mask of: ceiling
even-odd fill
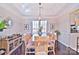
[[[57,16],[61,14],[65,11],[69,9],[67,8],[73,4],[61,3],[42,3],[41,6],[38,4],[40,3],[25,3],[27,4],[23,3],[2,3],[1,5],[0,3],[0,7],[4,8],[5,9],[10,12],[13,12],[11,13],[18,15],[23,16],[27,17],[25,16],[31,17],[35,17],[39,16],[39,12],[43,18],[44,15],[45,17],[50,16]],[[40,6],[42,8],[39,8]]]
[[[39,12],[41,15],[42,16],[51,16],[52,14],[52,16],[57,14],[63,7],[65,7],[66,4],[49,4],[51,3],[47,4],[41,4],[41,9],[39,5],[40,4],[33,3],[31,4],[21,4],[18,6],[17,7],[20,12],[24,15],[29,16],[39,16]],[[25,5],[25,9],[30,11],[26,12],[25,12],[22,7],[24,5]],[[16,3],[15,7],[17,5]],[[51,11],[50,12],[50,10],[51,10]]]

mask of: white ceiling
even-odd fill
[[[7,10],[8,11],[13,13],[17,15],[26,16],[31,17],[34,16],[32,17],[36,16],[39,16],[39,3],[25,3],[27,4],[21,3],[8,3],[10,4],[7,3],[5,4],[0,4],[0,8],[1,7]],[[45,16],[57,16],[63,13],[63,11],[69,10],[68,9],[68,7],[73,4],[61,3],[42,3],[41,6],[41,12],[40,12],[42,17]],[[26,9],[26,13],[25,11]]]
[[[52,15],[53,16],[53,15],[56,15],[62,8],[65,7],[66,4],[41,4],[41,9],[39,8],[39,4],[25,4],[26,5],[26,9],[30,9],[30,11],[29,12],[26,12],[26,13],[21,9],[21,7],[20,7],[22,4],[19,7],[17,6],[19,9],[18,10],[23,11],[21,13],[23,13],[24,15],[29,15],[29,16],[39,16],[39,13],[41,13],[42,16],[49,16]],[[21,9],[21,10],[20,9]],[[24,13],[23,12],[24,12]],[[24,13],[25,13],[25,14]]]

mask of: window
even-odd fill
[[[46,36],[47,30],[47,21],[32,21],[32,28],[33,40],[34,42],[34,36],[40,36],[38,35],[39,27],[40,26],[42,26],[42,36]]]
[[[42,32],[42,36],[46,36],[47,28],[47,21],[39,21],[42,23],[39,25],[43,27]]]

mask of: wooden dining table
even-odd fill
[[[51,46],[49,47],[53,46],[55,49],[55,40],[51,40],[50,41],[49,36],[36,36],[35,39],[35,49],[36,55],[46,54],[47,56],[48,52],[48,47]],[[55,53],[55,52],[54,51],[54,53]]]

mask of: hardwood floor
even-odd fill
[[[67,47],[61,43],[59,42],[55,42],[59,44],[57,44],[58,46],[56,48],[56,55],[78,55],[79,53],[78,53],[74,50],[69,47]]]
[[[56,44],[57,45],[55,49],[56,50],[56,54],[55,55],[78,55],[79,53],[78,53],[72,49],[68,47],[67,47],[61,43],[57,41]],[[47,54],[52,55],[53,55],[52,53],[54,52],[51,52]],[[35,55],[33,54],[27,54],[30,55]],[[19,54],[22,55],[24,55],[24,51],[23,54]],[[23,51],[25,50],[24,48]]]

